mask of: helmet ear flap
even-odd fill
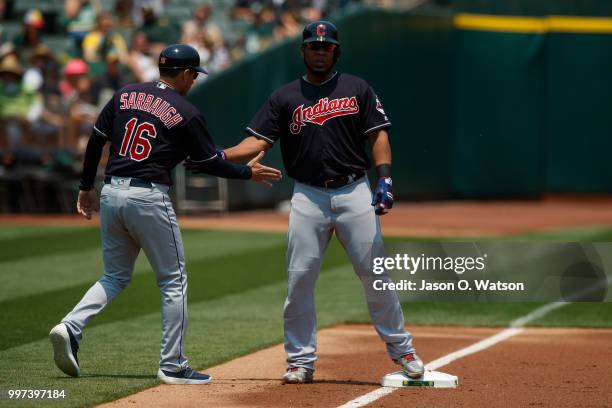
[[[338,45],[334,51],[334,63],[335,65],[338,61],[341,55],[341,49],[339,45]]]

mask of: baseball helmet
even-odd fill
[[[320,20],[308,24],[305,27],[302,34],[302,44],[306,44],[312,42],[325,42],[340,45],[337,27],[329,21]]]
[[[175,44],[167,46],[160,54],[158,65],[160,68],[175,69],[191,69],[200,73],[209,74],[206,70],[200,66],[200,58],[198,52],[191,46],[184,44]]]

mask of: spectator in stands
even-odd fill
[[[42,161],[45,162],[49,159],[49,152],[55,147],[59,145],[63,134],[65,112],[62,111],[61,107],[58,84],[58,74],[59,68],[51,51],[47,46],[41,44],[35,48],[29,59],[30,67],[26,69],[23,78],[24,87],[40,93],[42,98],[40,108],[40,117],[31,124],[31,132],[37,137],[36,141],[42,149]]]
[[[68,109],[78,98],[78,94],[81,87],[80,82],[86,79],[89,70],[87,64],[82,59],[72,59],[63,68],[64,78],[59,84],[59,88],[62,98],[63,105]]]
[[[82,145],[81,140],[83,137],[88,138],[98,111],[96,105],[97,99],[92,90],[91,81],[88,76],[89,72],[87,64],[82,59],[73,59],[67,63],[64,69],[64,73],[65,79],[60,82],[60,91],[62,95],[63,104],[68,112],[67,141],[68,147],[75,150]]]
[[[32,89],[40,90],[44,95],[53,94],[59,94],[58,83],[59,66],[51,50],[45,44],[39,44],[32,52],[28,60],[29,66],[24,75],[24,83]]]
[[[65,0],[64,7],[64,16],[62,16],[62,20],[66,27],[68,34],[73,38],[76,48],[80,53],[82,42],[86,35],[95,28],[96,22],[96,15],[102,10],[97,0]]]
[[[195,7],[193,14],[193,18],[185,22],[182,29],[183,34],[188,31],[192,35],[198,35],[203,38],[208,30],[219,30],[220,32],[218,25],[211,21],[210,20],[210,16],[212,11],[212,7],[208,4],[203,4]]]
[[[6,57],[10,55],[12,55],[18,58],[18,54],[16,49],[13,43],[9,41],[2,43],[2,45],[0,45],[0,61],[1,61]]]
[[[227,49],[221,32],[217,27],[213,28],[207,29],[204,36],[204,42],[207,49],[209,50],[210,56],[207,66],[208,71],[212,73],[221,71],[229,66],[232,62],[229,51]]]
[[[22,29],[22,33],[14,38],[12,42],[19,51],[21,61],[24,62],[28,60],[33,49],[37,47],[41,42],[41,31],[44,27],[45,23],[42,13],[37,9],[30,9],[24,14]]]
[[[104,12],[97,16],[97,25],[96,29],[87,34],[84,39],[82,44],[84,59],[90,63],[97,63],[104,62],[110,53],[116,55],[121,63],[127,63],[128,55],[127,46],[122,36],[114,31],[114,20],[112,14]]]
[[[300,12],[302,20],[306,22],[319,20],[328,14],[328,4],[327,0],[312,0],[308,6],[301,8]]]
[[[142,27],[143,23],[142,9],[143,5],[152,9],[155,15],[159,16],[164,15],[165,7],[164,9],[164,4],[167,0],[131,0],[132,4],[132,18],[135,27]]]
[[[157,56],[166,45],[178,42],[180,35],[180,27],[176,24],[174,20],[167,16],[158,16],[151,2],[142,2],[141,9],[141,13],[143,21],[141,29],[147,36],[152,46],[152,53]]]
[[[273,30],[275,22],[275,13],[273,9],[269,7],[263,7],[258,3],[256,3],[252,10],[254,14],[254,22],[247,34],[245,46],[246,52],[250,54],[259,52],[269,46],[272,40]]]
[[[35,122],[40,117],[41,95],[35,91],[24,86],[22,79],[23,69],[15,55],[11,54],[2,59],[0,63],[0,132],[3,150],[3,164],[8,167],[14,164],[14,154],[16,150],[27,144],[25,137],[31,123]]]
[[[117,27],[122,29],[129,30],[133,30],[135,26],[132,16],[133,0],[116,0],[114,8],[114,12],[117,19]]]
[[[128,63],[130,69],[137,82],[148,82],[153,81],[159,78],[157,59],[151,54],[149,41],[145,33],[139,31],[135,33],[132,39],[132,47],[129,54]]]
[[[255,14],[254,9],[261,8],[261,0],[236,0],[231,11],[231,18],[248,22],[252,24],[255,20]]]
[[[301,32],[302,28],[294,16],[293,12],[289,11],[285,11],[280,14],[280,17],[274,29],[274,38],[279,41],[284,39],[293,37],[297,35]]]
[[[104,106],[112,97],[115,92],[128,82],[124,78],[124,77],[118,55],[113,53],[107,55],[106,60],[106,68],[104,73],[96,77],[92,80],[92,92],[96,99],[98,110],[101,111]]]
[[[200,29],[194,25],[184,25],[183,28],[180,42],[191,46],[196,49],[200,57],[200,63],[205,66],[207,65],[210,58],[210,52],[206,46],[204,40],[204,31]]]

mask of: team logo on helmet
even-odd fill
[[[161,64],[165,64],[166,60],[166,57],[160,57],[160,62]]]
[[[309,123],[316,124],[321,126],[330,119],[341,116],[355,114],[359,112],[359,108],[356,96],[346,97],[329,100],[329,98],[320,99],[315,105],[304,108],[304,105],[297,106],[292,115],[292,122],[290,125],[290,130],[292,134],[296,135],[300,133],[301,129]]]
[[[326,33],[326,26],[323,24],[318,24],[316,28],[316,35],[319,37],[325,37]]]

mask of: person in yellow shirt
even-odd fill
[[[109,54],[115,54],[119,57],[119,61],[124,64],[127,63],[128,53],[126,42],[120,34],[113,31],[114,25],[113,16],[107,12],[103,12],[97,18],[97,28],[85,36],[82,46],[84,59],[90,63],[104,62]]]

